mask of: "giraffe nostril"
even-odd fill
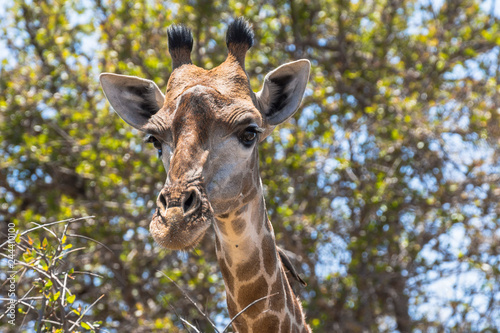
[[[190,192],[190,193],[188,197],[184,202],[183,205],[183,209],[185,212],[188,211],[192,204],[193,204],[194,198],[193,192]]]
[[[199,206],[199,203],[198,194],[196,190],[191,190],[185,197],[185,198],[182,204],[182,207],[185,215],[189,215],[195,212]]]
[[[157,205],[160,209],[160,212],[165,212],[165,211],[167,208],[167,204],[165,196],[161,193],[160,194],[157,201]]]

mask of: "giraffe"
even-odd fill
[[[276,126],[290,118],[298,110],[309,77],[310,62],[304,59],[282,65],[267,74],[261,90],[255,94],[251,89],[245,67],[245,57],[254,40],[254,34],[249,22],[239,17],[229,25],[226,35],[228,55],[225,61],[214,69],[206,70],[192,64],[190,57],[193,45],[192,32],[184,26],[172,25],[167,30],[169,52],[172,58],[172,71],[164,95],[153,81],[136,77],[107,73],[100,74],[101,85],[110,104],[124,121],[147,135],[146,141],[154,144],[167,172],[166,182],[157,199],[157,207],[150,224],[150,231],[155,241],[164,248],[175,250],[185,250],[195,247],[211,225],[214,229],[217,260],[225,283],[228,312],[232,318],[256,300],[261,299],[239,315],[232,324],[236,332],[312,332],[306,322],[300,302],[291,289],[286,273],[300,280],[284,253],[276,246],[273,228],[267,215],[258,162],[258,144],[264,140]]]

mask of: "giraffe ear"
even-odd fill
[[[100,81],[106,97],[114,109],[124,121],[135,128],[145,131],[145,127],[149,120],[163,105],[165,98],[163,94],[159,89],[157,85],[152,81],[132,76],[128,76],[108,73],[102,73],[100,76]]]
[[[259,109],[269,125],[274,126],[279,124],[290,118],[296,111],[300,104],[308,81],[311,63],[307,60],[303,59],[297,61],[285,64],[277,68],[266,75],[262,89],[256,95]]]

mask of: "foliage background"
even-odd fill
[[[193,63],[209,69],[225,60],[224,32],[233,17],[246,16],[254,26],[256,41],[246,60],[253,89],[258,91],[266,73],[286,61],[309,58],[314,66],[301,111],[261,146],[261,170],[269,211],[280,245],[295,253],[308,286],[298,290],[310,323],[315,332],[498,332],[500,328],[500,69],[499,6],[493,1],[462,0],[439,2],[397,0],[217,1],[123,1],[91,0],[79,1],[43,0],[39,1],[9,1],[2,6],[0,21],[0,216],[3,244],[10,221],[21,231],[31,228],[30,222],[45,223],[70,218],[95,216],[69,224],[67,232],[93,238],[67,237],[74,248],[85,248],[66,255],[59,272],[84,271],[95,273],[74,275],[69,287],[76,298],[73,308],[85,307],[105,295],[84,317],[87,322],[99,322],[107,332],[184,331],[179,315],[207,333],[214,330],[159,269],[196,299],[220,327],[227,323],[222,279],[216,264],[212,232],[193,253],[178,253],[158,249],[148,233],[148,226],[155,199],[164,179],[164,170],[153,149],[142,143],[142,135],[123,123],[106,102],[98,84],[98,74],[105,71],[150,78],[164,90],[171,68],[166,41],[166,26],[182,22],[194,31]],[[20,265],[18,275],[18,296],[25,295],[40,275]],[[18,324],[22,331],[33,331],[39,313],[19,304]],[[56,246],[64,227],[55,225],[57,238],[40,229],[30,234],[41,254],[46,236]],[[42,297],[59,289],[45,285],[31,292],[31,306],[39,310]],[[9,330],[4,316],[0,325]],[[31,267],[49,268],[36,262]]]

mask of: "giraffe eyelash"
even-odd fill
[[[162,147],[161,143],[157,138],[152,135],[148,135],[144,138],[144,142],[149,143],[153,143],[153,145],[158,151],[158,157],[161,158],[162,154]]]

